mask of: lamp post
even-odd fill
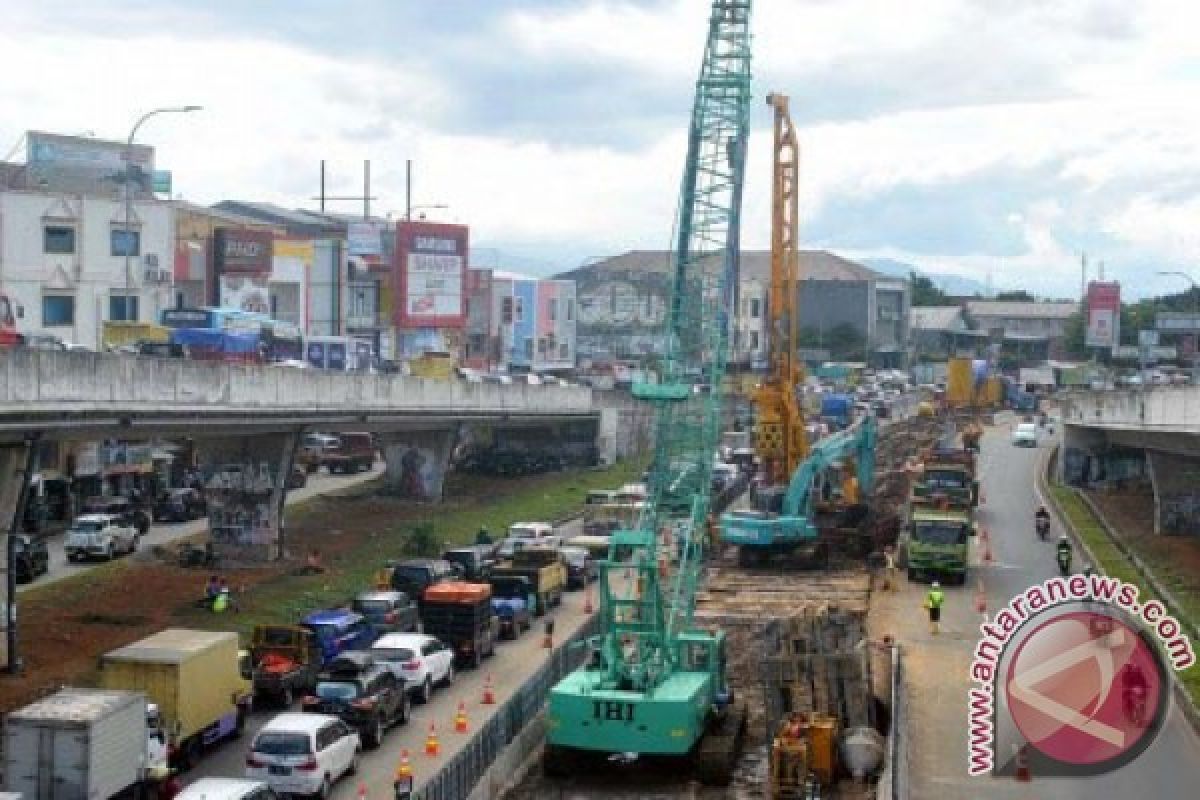
[[[128,136],[125,149],[124,192],[124,238],[125,276],[124,321],[129,321],[130,297],[132,290],[132,229],[131,225],[133,200],[132,188],[133,166],[133,146],[136,133],[145,122],[155,115],[170,113],[187,113],[203,110],[201,105],[186,105],[185,106],[157,108],[142,115],[133,126]]]
[[[1189,273],[1181,271],[1158,271],[1157,275],[1182,277],[1188,281],[1191,289],[1192,307],[1191,333],[1193,345],[1191,357],[1193,372],[1193,382],[1195,382],[1197,369],[1200,364],[1200,332],[1196,328],[1196,322],[1200,314],[1200,291],[1197,282]]]

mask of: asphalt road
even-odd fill
[[[478,671],[466,669],[459,671],[452,687],[436,690],[430,705],[413,705],[409,723],[390,730],[379,750],[363,752],[358,776],[341,780],[334,788],[332,800],[350,800],[356,797],[360,784],[364,785],[369,798],[391,798],[393,777],[402,750],[408,749],[417,788],[468,743],[471,736],[546,660],[550,651],[543,648],[542,623],[545,617],[537,620],[533,629],[516,640],[498,642],[496,654]],[[223,744],[204,758],[199,767],[183,776],[186,784],[203,777],[243,777],[245,768],[244,759],[254,735],[278,710],[252,713],[242,740]],[[585,621],[586,594],[582,590],[564,594],[562,605],[553,611],[556,644],[569,638]],[[424,745],[431,721],[435,724],[441,751],[437,757],[425,756]],[[454,733],[453,720],[460,701],[466,706],[470,728],[468,734]],[[497,702],[493,705],[482,705],[483,687],[488,674],[492,680]],[[564,526],[565,536],[580,533],[580,524],[576,521]]]
[[[967,776],[967,699],[970,658],[979,637],[978,625],[984,620],[974,605],[981,578],[988,613],[993,614],[1024,589],[1057,574],[1053,543],[1061,532],[1055,522],[1048,542],[1040,542],[1033,533],[1032,513],[1040,502],[1035,487],[1035,473],[1049,443],[1044,437],[1038,449],[1012,447],[1009,440],[1011,414],[985,433],[981,466],[985,502],[977,514],[981,525],[988,527],[992,561],[984,563],[984,540],[976,539],[967,587],[949,587],[940,636],[931,636],[922,603],[929,586],[902,581],[895,602],[872,603],[872,625],[876,634],[894,632],[905,653],[909,715],[909,761],[913,800],[973,800],[977,798],[1037,798],[1041,800],[1082,800],[1086,798],[1196,798],[1200,782],[1200,739],[1174,705],[1157,739],[1139,757],[1117,771],[1095,778],[1053,778],[1034,774],[1031,784],[998,778],[974,778]]]
[[[289,490],[286,503],[290,505],[312,497],[358,484],[378,476],[383,471],[383,462],[379,462],[370,472],[349,476],[336,476],[325,473],[310,474],[305,488]],[[66,559],[64,548],[65,533],[51,535],[48,540],[49,560],[49,572],[31,583],[18,587],[19,592],[32,587],[39,587],[68,576],[84,572],[96,566],[97,562],[69,563]],[[202,519],[184,523],[153,525],[141,539],[140,548],[146,549],[167,544],[182,538],[204,532],[207,528],[207,520]]]

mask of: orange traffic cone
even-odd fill
[[[400,759],[395,772],[395,777],[397,782],[412,778],[413,773],[409,757],[409,750],[403,749],[400,755]]]
[[[544,625],[543,649],[553,649],[554,620],[547,620]]]
[[[454,729],[456,733],[467,733],[469,728],[469,723],[464,702],[460,700],[454,719]]]
[[[365,782],[360,781],[357,790],[357,794],[358,800],[366,800],[367,794],[367,790]]]
[[[984,613],[987,609],[987,601],[982,579],[979,579],[977,586],[977,590],[975,598],[975,605],[977,613]]]
[[[1019,782],[1031,782],[1032,778],[1028,763],[1028,758],[1027,745],[1023,745],[1018,748],[1016,754],[1016,764],[1015,779]]]
[[[984,551],[983,558],[985,562],[990,563],[993,561],[993,556],[991,547],[990,540],[985,542],[985,547]]]
[[[981,489],[979,493],[979,499],[978,504],[981,506],[986,504],[986,493]]]
[[[485,682],[483,687],[482,704],[488,705],[495,704],[496,699],[492,683],[492,678],[489,672],[485,677]]]
[[[435,723],[431,721],[429,725],[428,733],[425,742],[425,755],[434,757],[438,756],[440,752],[440,743],[437,736]]]
[[[590,614],[594,613],[594,608],[592,598],[592,590],[589,584],[585,589],[585,595],[584,614]]]

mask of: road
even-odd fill
[[[984,504],[979,511],[978,521],[989,530],[993,561],[982,564],[985,546],[979,537],[975,540],[968,586],[948,588],[941,635],[931,636],[922,603],[928,586],[902,580],[895,602],[873,602],[871,625],[876,634],[893,633],[900,642],[906,657],[909,718],[909,762],[913,800],[974,800],[978,798],[1037,798],[1041,800],[1082,800],[1086,798],[1195,798],[1200,781],[1200,738],[1174,706],[1160,735],[1141,756],[1115,772],[1093,778],[1057,778],[1034,775],[1031,784],[998,778],[974,778],[967,776],[967,699],[970,658],[978,639],[981,616],[974,605],[978,578],[982,578],[988,611],[994,613],[1025,588],[1056,575],[1053,544],[1060,532],[1055,521],[1049,543],[1038,542],[1032,531],[1032,513],[1040,503],[1035,486],[1035,473],[1049,443],[1044,441],[1038,449],[1016,448],[1009,443],[1011,415],[985,433],[981,463]]]
[[[286,502],[291,505],[319,495],[345,488],[364,482],[380,475],[383,469],[383,462],[379,462],[370,472],[347,476],[336,476],[325,473],[310,475],[304,488],[289,491]],[[64,548],[65,534],[60,533],[50,537],[48,542],[49,558],[49,571],[34,582],[20,586],[18,591],[44,586],[71,575],[75,575],[95,567],[97,562],[70,563],[66,559]],[[147,548],[164,545],[183,538],[204,532],[207,528],[207,520],[202,519],[184,523],[153,525],[141,539],[140,547]]]
[[[437,690],[431,703],[425,706],[415,705],[409,723],[391,730],[378,750],[364,751],[358,776],[339,781],[332,794],[333,800],[351,800],[356,797],[360,782],[365,785],[368,798],[391,798],[393,777],[402,749],[409,752],[417,788],[458,752],[471,736],[533,673],[547,659],[549,651],[544,648],[540,618],[534,628],[516,640],[499,642],[496,654],[478,671],[460,670],[453,687]],[[185,784],[203,777],[240,777],[244,775],[244,759],[249,745],[258,729],[277,712],[254,712],[241,741],[223,744],[205,758],[198,768],[185,776]],[[569,638],[585,621],[586,595],[581,590],[564,594],[562,605],[553,612],[556,644]],[[424,745],[431,721],[436,725],[442,752],[436,757],[425,756]],[[453,721],[460,700],[465,704],[471,730],[466,735],[453,732]],[[482,705],[483,685],[488,674],[492,678],[497,704]],[[577,522],[564,533],[571,535],[579,532]]]

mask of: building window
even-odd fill
[[[513,297],[503,297],[501,305],[501,314],[503,324],[508,325],[512,324],[513,320]]]
[[[574,300],[569,298],[566,302],[566,321],[573,321],[574,307]]]
[[[759,331],[751,331],[749,335],[750,339],[750,350],[757,350],[759,347]]]
[[[113,257],[140,256],[140,231],[134,230],[127,231],[121,228],[113,228],[110,232],[110,252]]]
[[[75,319],[75,298],[71,295],[45,295],[42,299],[42,327],[54,327],[58,326],[65,327],[73,326]]]
[[[532,338],[527,338],[524,342],[525,358],[530,361],[533,359],[534,347],[534,342]]]
[[[751,298],[750,303],[750,314],[751,318],[756,319],[760,317],[761,310],[760,306],[761,302],[759,298]]]
[[[139,318],[138,312],[139,308],[138,297],[134,295],[111,295],[109,299],[109,321],[137,322]]]
[[[523,322],[523,305],[522,298],[518,297],[514,299],[515,315],[516,322]]]
[[[559,360],[566,360],[570,358],[569,343],[561,343],[559,346]]]
[[[45,225],[43,231],[44,253],[51,254],[74,254],[76,250],[76,232],[74,227],[58,225]]]
[[[548,319],[553,322],[557,320],[557,299],[551,297],[547,302]]]

